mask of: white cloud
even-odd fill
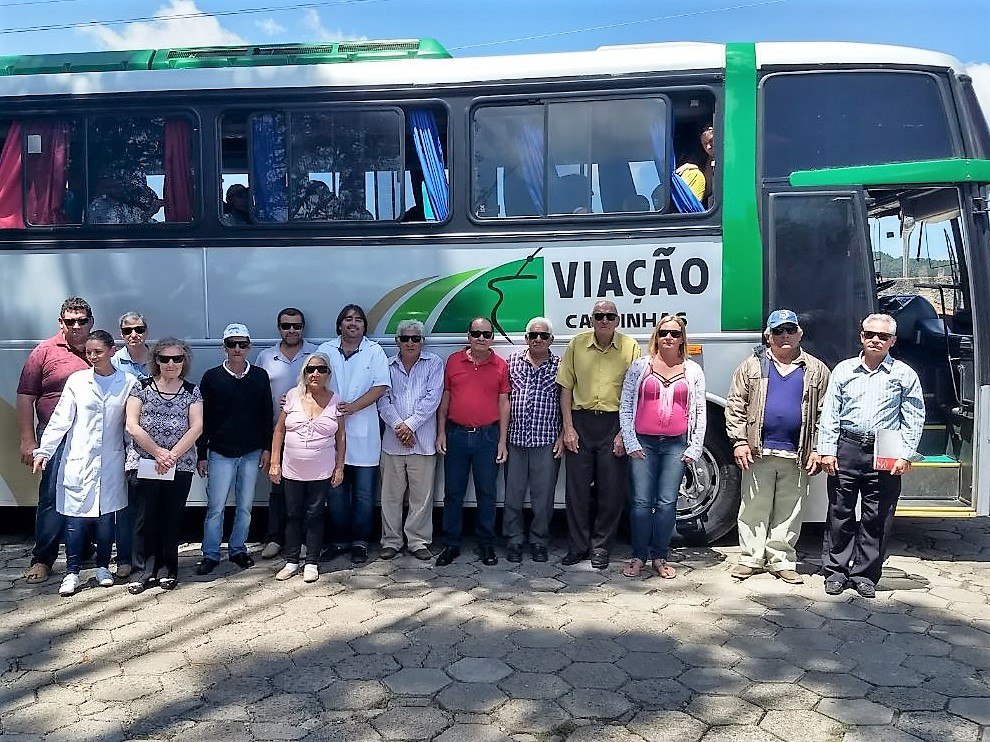
[[[327,42],[347,40],[367,40],[367,37],[350,35],[345,33],[342,29],[329,29],[324,26],[321,18],[317,10],[312,8],[304,9],[303,16],[303,24],[310,34],[314,41]]]
[[[267,36],[274,36],[285,33],[287,29],[276,21],[274,18],[269,17],[262,20],[255,21],[255,25],[264,32]]]
[[[92,37],[105,49],[132,49],[224,45],[241,45],[247,43],[239,35],[223,27],[217,18],[198,9],[194,0],[170,0],[168,4],[161,7],[154,13],[154,21],[128,23],[119,31],[110,26],[102,25],[82,28],[79,32]]]
[[[990,63],[977,63],[967,65],[966,72],[973,78],[973,85],[981,104],[985,116],[990,122]]]

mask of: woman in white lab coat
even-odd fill
[[[95,531],[96,545],[96,582],[106,588],[115,584],[109,568],[114,532],[115,512],[127,506],[127,491],[124,471],[125,453],[124,430],[126,401],[134,379],[113,367],[114,340],[107,331],[97,330],[88,335],[85,345],[86,358],[94,368],[73,373],[68,379],[52,417],[34,454],[34,472],[43,470],[62,439],[66,439],[56,494],[56,510],[65,517],[65,538],[67,558],[67,572],[59,591],[62,596],[72,595],[79,589],[81,555],[91,524]]]

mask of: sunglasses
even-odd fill
[[[70,327],[81,327],[86,325],[91,322],[91,318],[88,317],[83,319],[74,319],[60,318],[60,320],[65,326]]]
[[[304,325],[301,323],[284,322],[279,324],[280,330],[302,330]]]
[[[178,364],[184,363],[185,358],[185,354],[175,355],[170,355],[158,354],[156,357],[159,364],[173,363]]]
[[[141,334],[145,334],[147,330],[147,326],[143,325],[138,326],[130,327],[121,327],[120,331],[122,335]]]
[[[863,330],[862,333],[863,338],[868,340],[876,338],[880,340],[885,342],[890,340],[893,336],[891,333],[872,331]]]
[[[534,340],[539,339],[547,341],[551,339],[552,335],[548,332],[543,332],[533,331],[527,333],[526,337],[530,340]]]
[[[312,365],[303,367],[306,374],[310,374],[317,373],[325,375],[329,372],[329,367],[325,365]]]
[[[224,346],[229,349],[239,348],[242,349],[246,349],[250,347],[250,341],[239,341],[227,339],[228,340],[224,340]]]
[[[659,338],[668,337],[668,336],[677,339],[681,338],[683,334],[682,330],[678,330],[662,329],[657,331],[657,335]]]
[[[794,334],[798,332],[798,326],[791,324],[785,324],[770,329],[770,333],[775,336],[778,336],[782,334]]]
[[[419,343],[423,341],[423,335],[399,335],[397,340],[401,343],[410,342],[415,343]]]
[[[469,335],[473,338],[481,338],[492,339],[494,334],[493,331],[487,330],[470,330]]]
[[[595,321],[614,321],[618,318],[618,314],[609,312],[596,312],[591,315]]]

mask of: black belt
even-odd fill
[[[475,433],[498,424],[498,421],[481,426],[471,427],[462,425],[448,420],[447,425],[458,429],[468,433]]]
[[[576,409],[572,411],[572,414],[577,413],[593,415],[599,416],[604,415],[618,415],[618,411],[609,411],[590,409]]]
[[[840,430],[839,434],[839,438],[853,442],[863,447],[873,447],[875,440],[875,434],[860,434],[849,431]]]

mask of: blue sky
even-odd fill
[[[268,43],[365,38],[434,37],[459,56],[469,55],[584,50],[607,44],[688,40],[720,42],[742,40],[840,40],[900,44],[946,51],[970,66],[984,94],[984,107],[990,107],[990,0],[696,0],[676,3],[666,0],[501,0],[494,2],[465,0],[126,0],[0,0],[0,54],[54,53],[115,48],[154,48],[222,43]],[[27,30],[43,26],[66,26],[43,31]]]

